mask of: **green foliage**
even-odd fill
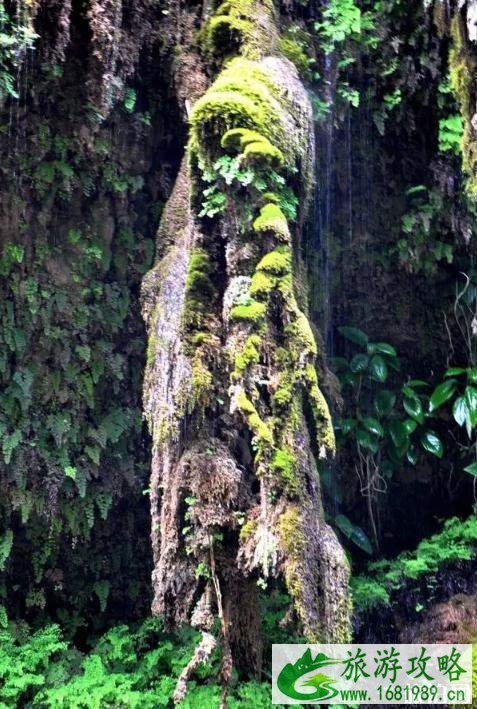
[[[323,11],[323,22],[315,22],[315,30],[317,30],[320,36],[323,49],[328,55],[340,44],[351,38],[359,41],[361,33],[361,12],[359,6],[352,0],[331,0]]]
[[[311,80],[314,75],[313,69],[315,64],[315,60],[310,54],[311,39],[309,34],[297,25],[293,25],[285,30],[279,41],[279,48],[281,53],[294,64],[302,78],[307,81]]]
[[[373,550],[372,545],[367,535],[359,526],[351,522],[347,516],[340,514],[335,517],[334,523],[338,528],[346,537],[350,541],[356,545],[368,554],[372,554]]]
[[[57,210],[61,217],[52,229],[20,224],[14,241],[3,242],[0,260],[1,286],[0,315],[0,471],[2,498],[1,566],[6,568],[6,595],[12,593],[9,539],[18,532],[25,561],[15,583],[30,606],[41,610],[54,597],[54,606],[67,606],[74,626],[74,606],[91,606],[89,614],[98,618],[106,600],[100,586],[101,600],[95,600],[94,584],[110,581],[112,597],[128,598],[129,583],[118,584],[120,565],[128,554],[128,565],[137,570],[132,537],[112,552],[108,529],[134,528],[136,516],[144,514],[142,505],[111,519],[110,512],[123,494],[137,501],[147,453],[143,447],[140,393],[144,338],[138,316],[138,284],[153,258],[154,242],[148,238],[145,217],[137,222],[144,234],[132,231],[140,209],[136,207],[110,231],[103,214],[81,202],[83,179],[104,195],[106,205],[115,187],[105,178],[106,164],[114,165],[109,175],[124,173],[104,136],[85,146],[73,136],[55,133],[45,120],[32,137],[34,148],[23,160],[22,176],[36,210]],[[69,216],[61,205],[74,188],[77,192],[80,219]],[[102,541],[97,549],[86,543],[101,531]],[[131,204],[143,204],[143,196],[131,197]],[[77,574],[87,561],[88,573]],[[68,574],[56,579],[68,563]],[[27,208],[18,200],[19,215]],[[45,572],[54,569],[52,578]]]
[[[95,709],[129,707],[152,709],[171,706],[173,692],[180,672],[189,660],[199,639],[198,633],[186,628],[174,634],[164,632],[160,619],[148,619],[138,629],[133,630],[124,625],[117,626],[102,636],[88,655],[83,654],[62,639],[60,627],[53,624],[32,634],[25,626],[13,626],[9,629],[0,630],[0,703],[2,707],[37,706],[53,709]],[[218,656],[216,652],[208,663],[199,667],[189,684],[189,692],[180,707],[218,707],[220,696],[220,686],[218,682]],[[251,706],[268,707],[270,703],[270,685],[250,682],[237,684],[230,690],[229,707],[245,708]]]
[[[423,272],[429,275],[435,272],[438,262],[445,261],[450,265],[454,258],[454,242],[443,241],[440,237],[449,231],[446,225],[448,204],[442,191],[436,188],[429,190],[424,185],[417,185],[408,189],[409,210],[404,214],[401,221],[403,237],[397,242],[397,246],[394,251],[405,269],[411,273]]]
[[[18,99],[18,91],[15,79],[16,69],[26,57],[27,53],[33,49],[37,35],[33,32],[27,10],[20,6],[17,17],[13,17],[6,9],[4,1],[0,0],[0,106],[7,97]]]
[[[396,470],[406,463],[416,465],[419,458],[419,448],[438,457],[443,456],[443,445],[438,435],[427,427],[427,421],[432,415],[432,408],[428,408],[429,396],[422,392],[429,386],[425,381],[412,380],[402,383],[397,379],[401,366],[395,348],[387,342],[372,343],[360,329],[342,326],[338,331],[349,341],[362,350],[349,359],[337,358],[338,375],[343,387],[352,389],[349,415],[338,423],[339,441],[352,440],[356,444],[359,457],[371,460],[384,478],[390,478]],[[393,385],[388,380],[396,380]]]
[[[457,424],[467,432],[468,445],[464,446],[467,454],[475,457],[474,450],[475,442],[472,440],[477,423],[477,367],[451,367],[445,372],[443,381],[436,386],[430,397],[429,404],[429,412],[435,412],[445,405],[452,408],[452,417]],[[464,471],[473,476],[477,476],[477,464],[473,462],[464,467]]]
[[[249,321],[253,323],[256,323],[260,321],[264,318],[266,311],[266,304],[251,299],[249,303],[237,305],[233,306],[230,312],[230,316],[232,320],[241,321]]]
[[[459,114],[456,114],[439,120],[439,149],[443,152],[451,152],[457,155],[461,155],[462,151],[463,119]]]
[[[124,108],[127,113],[133,113],[135,109],[137,97],[136,91],[131,87],[126,88],[123,103]]]
[[[421,541],[415,551],[403,553],[393,560],[382,560],[370,563],[365,574],[352,578],[352,588],[355,607],[359,610],[369,610],[381,603],[388,603],[390,594],[400,588],[405,584],[416,582],[423,576],[429,576],[434,574],[445,565],[461,560],[467,561],[473,558],[477,552],[477,517],[475,514],[463,522],[457,518],[451,518],[445,522],[442,531],[427,539]]]

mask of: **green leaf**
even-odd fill
[[[380,355],[376,355],[371,358],[370,364],[370,368],[371,376],[378,381],[382,383],[386,381],[388,375],[388,371],[386,363],[384,359]]]
[[[464,471],[475,477],[477,477],[477,462],[475,462],[471,464],[464,468]]]
[[[414,388],[425,387],[429,386],[429,383],[423,380],[414,379],[407,382],[407,386]]]
[[[344,435],[346,435],[352,431],[356,426],[358,422],[354,419],[347,418],[349,419],[343,419],[340,423],[340,429]]]
[[[397,449],[402,448],[408,439],[409,435],[406,427],[403,422],[395,420],[390,422],[389,429],[392,440],[394,444]]]
[[[453,416],[455,420],[459,426],[463,426],[467,419],[468,419],[470,423],[470,414],[465,397],[461,396],[456,399],[453,406]]]
[[[389,415],[395,404],[396,400],[396,395],[392,392],[388,390],[382,390],[376,394],[374,401],[374,407],[378,416],[384,416]]]
[[[467,371],[468,380],[472,382],[473,383],[477,383],[477,368],[469,368]]]
[[[368,353],[371,354],[381,353],[393,357],[397,357],[397,353],[394,347],[387,343],[368,343]]]
[[[366,347],[368,342],[368,336],[363,332],[357,328],[345,326],[342,326],[337,329],[343,337],[356,344]]]
[[[372,433],[380,437],[384,436],[384,431],[383,427],[379,421],[371,417],[363,418],[362,422],[366,429]]]
[[[379,446],[377,441],[370,432],[363,428],[358,428],[356,431],[356,438],[358,442],[361,446],[370,450],[375,454],[378,450]]]
[[[97,465],[99,465],[100,459],[100,448],[97,446],[85,446],[85,452],[91,460],[91,461]]]
[[[419,398],[415,397],[416,398],[405,398],[403,401],[403,406],[407,414],[412,418],[419,423],[423,423],[424,419],[424,413],[423,409],[422,404]]]
[[[342,514],[338,514],[335,518],[335,523],[338,528],[349,538],[352,534],[354,530],[354,524],[350,521],[348,517]]]
[[[408,450],[406,455],[408,462],[414,466],[417,464],[419,456],[418,452],[415,446],[411,446]]]
[[[346,537],[369,555],[373,554],[373,549],[370,540],[364,531],[358,526],[352,523],[350,519],[341,513],[335,517],[335,524]]]
[[[418,423],[415,419],[409,418],[404,421],[403,424],[406,429],[406,430],[409,435],[413,433],[417,427]]]
[[[71,478],[71,479],[75,480],[76,478],[77,471],[75,467],[69,466],[65,466],[64,471],[66,476]]]
[[[448,369],[447,369],[444,375],[445,378],[449,377],[458,376],[466,372],[467,371],[463,368],[459,367],[452,367]]]
[[[369,538],[361,527],[355,525],[353,533],[350,538],[350,540],[366,553],[371,556],[373,552],[373,548]]]
[[[363,354],[356,354],[351,361],[350,368],[352,372],[357,373],[365,371],[368,365],[369,359],[367,355]]]
[[[9,464],[11,460],[12,454],[16,447],[20,444],[22,437],[21,430],[15,430],[12,434],[8,435],[4,435],[2,442],[2,449],[4,460],[6,465],[10,465]]]
[[[429,410],[432,412],[437,410],[441,405],[451,398],[456,390],[457,385],[457,381],[454,379],[450,379],[443,382],[436,387],[430,398],[429,406]]]
[[[477,389],[471,386],[467,386],[464,394],[468,409],[469,409],[471,426],[474,427],[477,423]]]
[[[421,443],[424,449],[430,453],[437,456],[437,457],[442,458],[444,450],[442,442],[439,437],[435,432],[431,431],[426,431],[421,438]]]

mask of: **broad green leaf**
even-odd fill
[[[340,382],[344,385],[348,384],[352,386],[356,384],[359,380],[359,375],[350,371],[349,371],[343,374],[340,374],[339,379],[340,377]]]
[[[403,424],[408,434],[412,434],[415,430],[416,429],[418,424],[416,420],[411,418],[404,420]]]
[[[390,422],[389,429],[392,440],[396,448],[401,448],[405,443],[408,439],[409,435],[405,425],[400,421],[394,420]]]
[[[342,336],[356,344],[366,347],[368,342],[368,336],[363,332],[357,328],[345,326],[340,326],[338,330]]]
[[[343,419],[340,423],[340,428],[343,434],[346,435],[356,427],[357,423],[356,419],[352,419],[348,418],[349,419]]]
[[[469,380],[473,383],[477,384],[477,368],[471,368],[467,370],[467,375]]]
[[[334,356],[333,361],[335,368],[339,370],[344,369],[348,369],[348,362],[346,358],[342,357],[335,357]]]
[[[384,416],[389,415],[393,408],[395,404],[396,400],[396,395],[392,392],[388,390],[382,390],[376,394],[374,401],[374,407],[378,416]]]
[[[356,354],[351,361],[350,368],[352,372],[357,373],[365,371],[368,365],[369,359],[367,355],[363,354]]]
[[[341,513],[335,517],[335,524],[346,537],[368,554],[372,554],[373,551],[371,543],[365,532],[358,526],[352,523],[350,519]]]
[[[463,368],[459,367],[452,367],[448,369],[447,369],[444,375],[445,378],[449,377],[458,376],[466,372],[467,371]]]
[[[437,386],[432,394],[430,398],[429,406],[429,410],[432,412],[437,410],[441,405],[451,398],[456,390],[457,385],[457,381],[454,379],[448,379]]]
[[[471,464],[464,468],[464,471],[475,477],[477,477],[477,462],[475,462]]]
[[[354,525],[354,529],[352,534],[350,540],[366,553],[371,556],[373,552],[373,548],[369,538],[361,527]]]
[[[414,466],[417,464],[419,458],[419,454],[417,449],[415,446],[411,446],[408,450],[406,455],[408,462]]]
[[[420,399],[416,397],[410,398],[406,397],[403,401],[403,406],[407,414],[412,418],[419,423],[423,423],[424,419],[424,413],[422,405]]]
[[[455,420],[459,426],[463,426],[468,417],[470,423],[470,414],[465,397],[461,396],[456,399],[453,406],[453,416]]]
[[[423,380],[415,379],[414,379],[407,382],[407,386],[414,388],[425,387],[429,386],[429,383]]]
[[[470,415],[470,419],[472,427],[476,426],[477,422],[477,388],[471,386],[467,386],[464,393],[465,398],[469,411]]]
[[[369,354],[374,354],[379,353],[387,355],[393,357],[397,357],[397,353],[393,346],[387,343],[369,343],[367,348]]]
[[[444,450],[442,442],[439,437],[435,432],[431,431],[426,431],[421,438],[421,443],[424,449],[430,453],[437,456],[437,457],[442,458]]]
[[[380,437],[384,436],[384,430],[382,426],[379,421],[371,417],[363,418],[362,422],[366,429],[372,433]]]
[[[377,441],[369,431],[363,428],[356,429],[356,438],[358,442],[361,446],[370,450],[375,454],[378,450],[379,446]]]
[[[348,517],[342,514],[338,514],[335,518],[335,523],[338,528],[349,538],[350,538],[354,530],[354,524],[350,521]]]
[[[387,380],[388,371],[386,363],[384,359],[380,355],[376,355],[371,358],[370,364],[370,368],[371,376],[379,382],[383,383]]]

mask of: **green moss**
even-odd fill
[[[288,247],[280,246],[265,255],[261,260],[257,266],[257,271],[263,271],[267,273],[271,273],[277,276],[281,276],[291,272],[291,252]],[[276,205],[268,205],[272,207]]]
[[[320,451],[323,458],[328,453],[334,453],[336,448],[335,436],[328,404],[318,385],[318,379],[315,365],[310,363],[306,366],[305,373],[306,381],[308,385],[307,389],[316,426],[317,442],[320,447]]]
[[[245,522],[240,531],[239,537],[241,541],[246,541],[250,536],[254,535],[258,527],[258,519],[252,519]]]
[[[255,152],[256,158],[282,162],[282,155],[286,142],[281,120],[282,107],[274,89],[274,84],[269,76],[258,64],[239,57],[232,60],[222,72],[203,97],[195,103],[190,116],[190,136],[189,147],[192,157],[196,156],[200,165],[211,169],[222,148],[221,142],[228,131],[235,129],[248,130],[255,132],[250,138],[259,136],[259,146],[249,150],[249,157]],[[238,139],[232,135],[231,146]],[[258,141],[252,140],[244,149]]]
[[[230,312],[230,318],[235,321],[248,321],[253,323],[257,323],[264,318],[266,311],[266,304],[255,301],[246,305],[237,305],[232,308]]]
[[[282,54],[293,63],[301,76],[305,79],[309,80],[311,77],[310,65],[312,62],[311,58],[307,56],[302,45],[295,39],[288,36],[284,36],[279,39],[279,49]]]
[[[285,581],[287,586],[288,591],[294,599],[296,609],[302,618],[306,617],[306,613],[303,608],[302,601],[303,586],[300,571],[300,561],[304,557],[305,553],[306,540],[302,528],[302,521],[300,511],[298,507],[294,505],[289,505],[285,511],[280,515],[277,525],[277,530],[281,546],[287,560],[284,570]]]
[[[233,379],[238,379],[249,366],[256,364],[260,361],[260,356],[259,349],[261,342],[260,336],[254,334],[248,337],[242,350],[235,358],[235,366],[233,374]]]
[[[252,59],[259,59],[264,52],[268,53],[272,39],[264,36],[260,20],[262,18],[271,17],[273,13],[273,3],[269,0],[234,0],[234,2],[224,2],[220,4],[202,32],[201,43],[209,57],[222,60],[231,55],[239,53]]]
[[[286,491],[291,494],[298,494],[299,486],[295,473],[295,467],[296,459],[292,452],[287,448],[281,446],[274,454],[271,464],[272,470],[279,475]]]
[[[288,325],[285,329],[289,339],[289,343],[293,353],[296,357],[317,356],[317,345],[309,322],[306,316],[299,310],[293,322]]]
[[[226,132],[221,141],[221,146],[226,149],[242,153],[243,161],[248,164],[256,167],[277,169],[283,165],[284,159],[282,151],[277,148],[265,137],[256,131],[243,128],[235,128]]]
[[[152,365],[155,360],[157,344],[157,336],[155,332],[156,331],[152,331],[148,338],[147,347],[147,355],[146,360],[149,367]]]
[[[211,336],[209,333],[205,332],[196,332],[190,339],[191,344],[198,346],[205,344],[211,340]]]
[[[260,209],[260,214],[255,220],[253,224],[254,231],[259,234],[268,233],[272,233],[273,234],[282,241],[288,242],[290,239],[290,235],[288,223],[280,207],[274,203],[267,203]]]
[[[192,361],[192,401],[189,403],[194,407],[197,403],[203,407],[208,404],[212,387],[212,375],[210,371],[204,363],[201,351],[197,348]]]
[[[468,49],[467,44],[462,35],[465,31],[462,19],[457,12],[452,20],[451,31],[452,44],[449,54],[450,80],[453,91],[460,108],[461,113],[464,120],[464,131],[462,140],[463,162],[463,168],[468,177],[467,190],[473,197],[477,197],[477,143],[472,122],[476,97],[475,80],[477,69],[477,52]]]
[[[267,192],[263,194],[263,199],[265,203],[270,202],[274,204],[279,204],[280,200],[279,196],[276,193],[272,192]]]
[[[184,326],[188,329],[200,328],[203,322],[213,290],[213,285],[210,279],[211,267],[208,255],[203,249],[196,249],[192,253],[190,258],[185,287],[185,297],[183,319]]]
[[[193,292],[206,293],[212,289],[212,285],[209,276],[211,269],[208,254],[202,249],[197,249],[192,252],[190,259],[188,271],[186,279],[186,292]]]
[[[277,406],[282,407],[286,406],[292,401],[293,394],[291,385],[287,387],[284,386],[279,388],[273,395],[273,401]]]
[[[250,428],[257,440],[261,444],[266,444],[273,447],[274,443],[273,433],[264,421],[260,417],[255,407],[242,389],[238,396],[238,407],[246,417]]]
[[[253,276],[250,287],[250,294],[254,297],[263,297],[269,294],[277,284],[277,279],[261,271],[256,271]]]
[[[254,165],[258,164],[263,167],[277,168],[282,166],[284,162],[283,154],[279,149],[272,145],[268,139],[247,143],[243,154],[246,163]]]
[[[375,607],[381,604],[389,604],[390,600],[389,594],[385,586],[374,579],[367,576],[355,577],[351,582],[353,601],[356,608],[362,611],[370,610]]]
[[[209,150],[213,150],[213,141],[218,142],[223,134],[231,127],[238,124],[253,127],[263,124],[264,118],[263,110],[259,103],[238,90],[219,91],[210,89],[203,97],[198,100],[194,106],[190,119],[192,139],[197,138],[192,145],[200,147],[203,143],[208,144]],[[208,160],[207,151],[200,151],[200,158],[206,163],[213,162],[218,155],[218,151],[215,151],[211,161]]]
[[[473,516],[464,521],[454,518],[447,520],[441,532],[421,542],[414,552],[405,552],[393,560],[383,560],[369,564],[367,572],[361,576],[352,579],[352,589],[356,608],[363,610],[367,610],[373,607],[383,600],[386,594],[398,589],[406,582],[415,581],[424,576],[432,576],[444,565],[461,561],[469,561],[477,555],[477,517]],[[366,592],[370,589],[373,584],[373,593],[366,596]]]

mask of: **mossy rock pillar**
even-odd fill
[[[279,53],[279,30],[272,2],[223,2],[201,30],[202,58],[217,75],[207,90],[190,105],[188,153],[161,222],[157,264],[144,281],[144,312],[149,333],[149,343],[144,402],[154,444],[151,492],[154,558],[154,610],[173,623],[190,622],[203,631],[205,639],[191,667],[202,657],[216,617],[220,618],[224,681],[229,677],[232,663],[249,673],[260,673],[261,649],[258,594],[283,580],[293,601],[291,617],[310,640],[344,642],[350,638],[347,560],[334,532],[325,522],[316,459],[334,455],[334,437],[327,404],[319,388],[316,366],[317,346],[307,315],[305,270],[300,257],[303,224],[306,220],[314,169],[314,128],[310,102],[293,64]]]

